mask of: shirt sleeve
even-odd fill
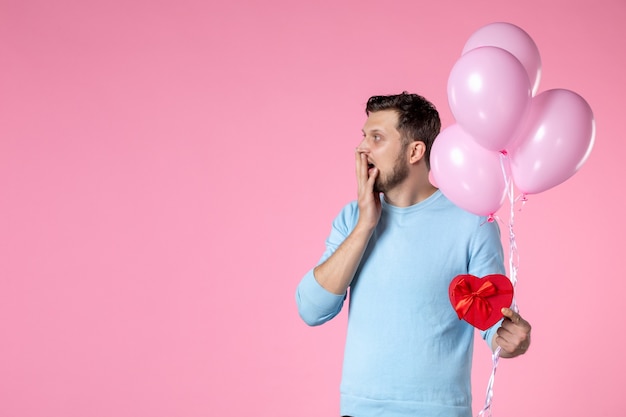
[[[482,223],[478,228],[471,245],[472,252],[468,269],[469,273],[478,277],[482,277],[491,274],[506,274],[504,263],[504,256],[499,227],[497,222],[488,222],[485,218],[481,218]],[[503,320],[501,320],[488,329],[480,332],[481,336],[491,349],[493,339],[497,330],[501,325]]]
[[[468,267],[468,273],[480,277],[492,274],[506,274],[504,263],[504,256],[499,227],[496,221],[489,222],[483,217],[479,218],[481,222],[478,226],[470,244],[470,261]]]
[[[333,294],[322,287],[316,280],[311,269],[303,278],[297,288],[296,293],[296,300],[300,316],[304,322],[311,326],[323,324],[337,315],[341,311],[346,294],[341,295]]]
[[[296,290],[296,301],[300,317],[308,324],[313,326],[322,324],[336,316],[341,310],[347,294],[338,295],[330,292],[321,286],[314,277],[313,268],[304,275]],[[335,219],[333,222],[330,234],[326,241],[326,247],[325,251],[317,265],[322,263],[331,256],[352,230],[358,218],[358,211],[356,203],[354,202],[345,207]]]

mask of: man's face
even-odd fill
[[[398,116],[395,110],[386,110],[370,113],[363,129],[363,139],[358,148],[359,152],[366,153],[370,167],[370,174],[372,168],[376,167],[380,171],[374,186],[376,192],[386,193],[404,181],[409,173],[406,149],[402,144],[401,133],[397,130]]]

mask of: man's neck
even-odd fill
[[[436,187],[426,180],[423,184],[412,184],[408,181],[406,181],[402,184],[386,193],[385,194],[385,201],[390,204],[397,207],[409,207],[427,199],[437,191]]]

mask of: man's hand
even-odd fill
[[[345,294],[355,274],[373,232],[381,216],[382,208],[379,193],[374,191],[374,185],[379,172],[377,168],[369,169],[367,156],[364,152],[357,150],[355,154],[356,162],[356,173],[358,185],[358,196],[359,218],[355,227],[337,249],[326,261],[314,268],[314,276],[320,285],[330,292],[339,295]]]
[[[503,322],[493,339],[493,348],[501,347],[500,357],[510,358],[518,356],[525,353],[530,346],[531,338],[531,325],[518,314],[509,308],[503,308],[502,313],[505,317]]]
[[[370,173],[367,154],[357,149],[355,154],[356,158],[356,173],[358,188],[357,193],[358,197],[359,217],[359,223],[372,230],[376,227],[382,212],[379,193],[374,191],[374,185],[379,173],[378,168],[372,168]]]

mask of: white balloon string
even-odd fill
[[[517,247],[514,228],[515,212],[515,204],[517,200],[514,197],[514,189],[513,182],[509,180],[509,185],[508,190],[510,207],[509,224],[509,278],[514,288],[516,287],[519,262],[519,254]],[[515,295],[513,299],[512,309],[517,312],[518,310]],[[524,200],[525,202],[525,195]]]
[[[526,201],[526,197],[524,194],[516,199],[514,195],[514,184],[507,174],[505,160],[507,156],[506,152],[502,152],[500,155],[501,166],[506,186],[506,190],[509,200],[510,210],[508,226],[509,236],[509,278],[513,286],[516,287],[519,261],[519,255],[516,242],[514,229],[515,209],[515,203],[521,198],[523,205]],[[501,348],[498,346],[492,356],[492,370],[486,392],[486,397],[483,409],[479,412],[478,417],[492,417],[492,413],[491,409],[493,400],[495,377],[500,356]],[[514,296],[511,308],[516,312],[518,312],[517,304]],[[494,218],[501,221],[499,217],[491,214],[490,221]]]
[[[495,380],[495,376],[497,368],[501,349],[499,345],[492,356],[492,370],[487,389],[486,396],[485,404],[482,410],[479,412],[478,417],[491,417],[492,415],[491,409],[493,394],[493,387]]]

